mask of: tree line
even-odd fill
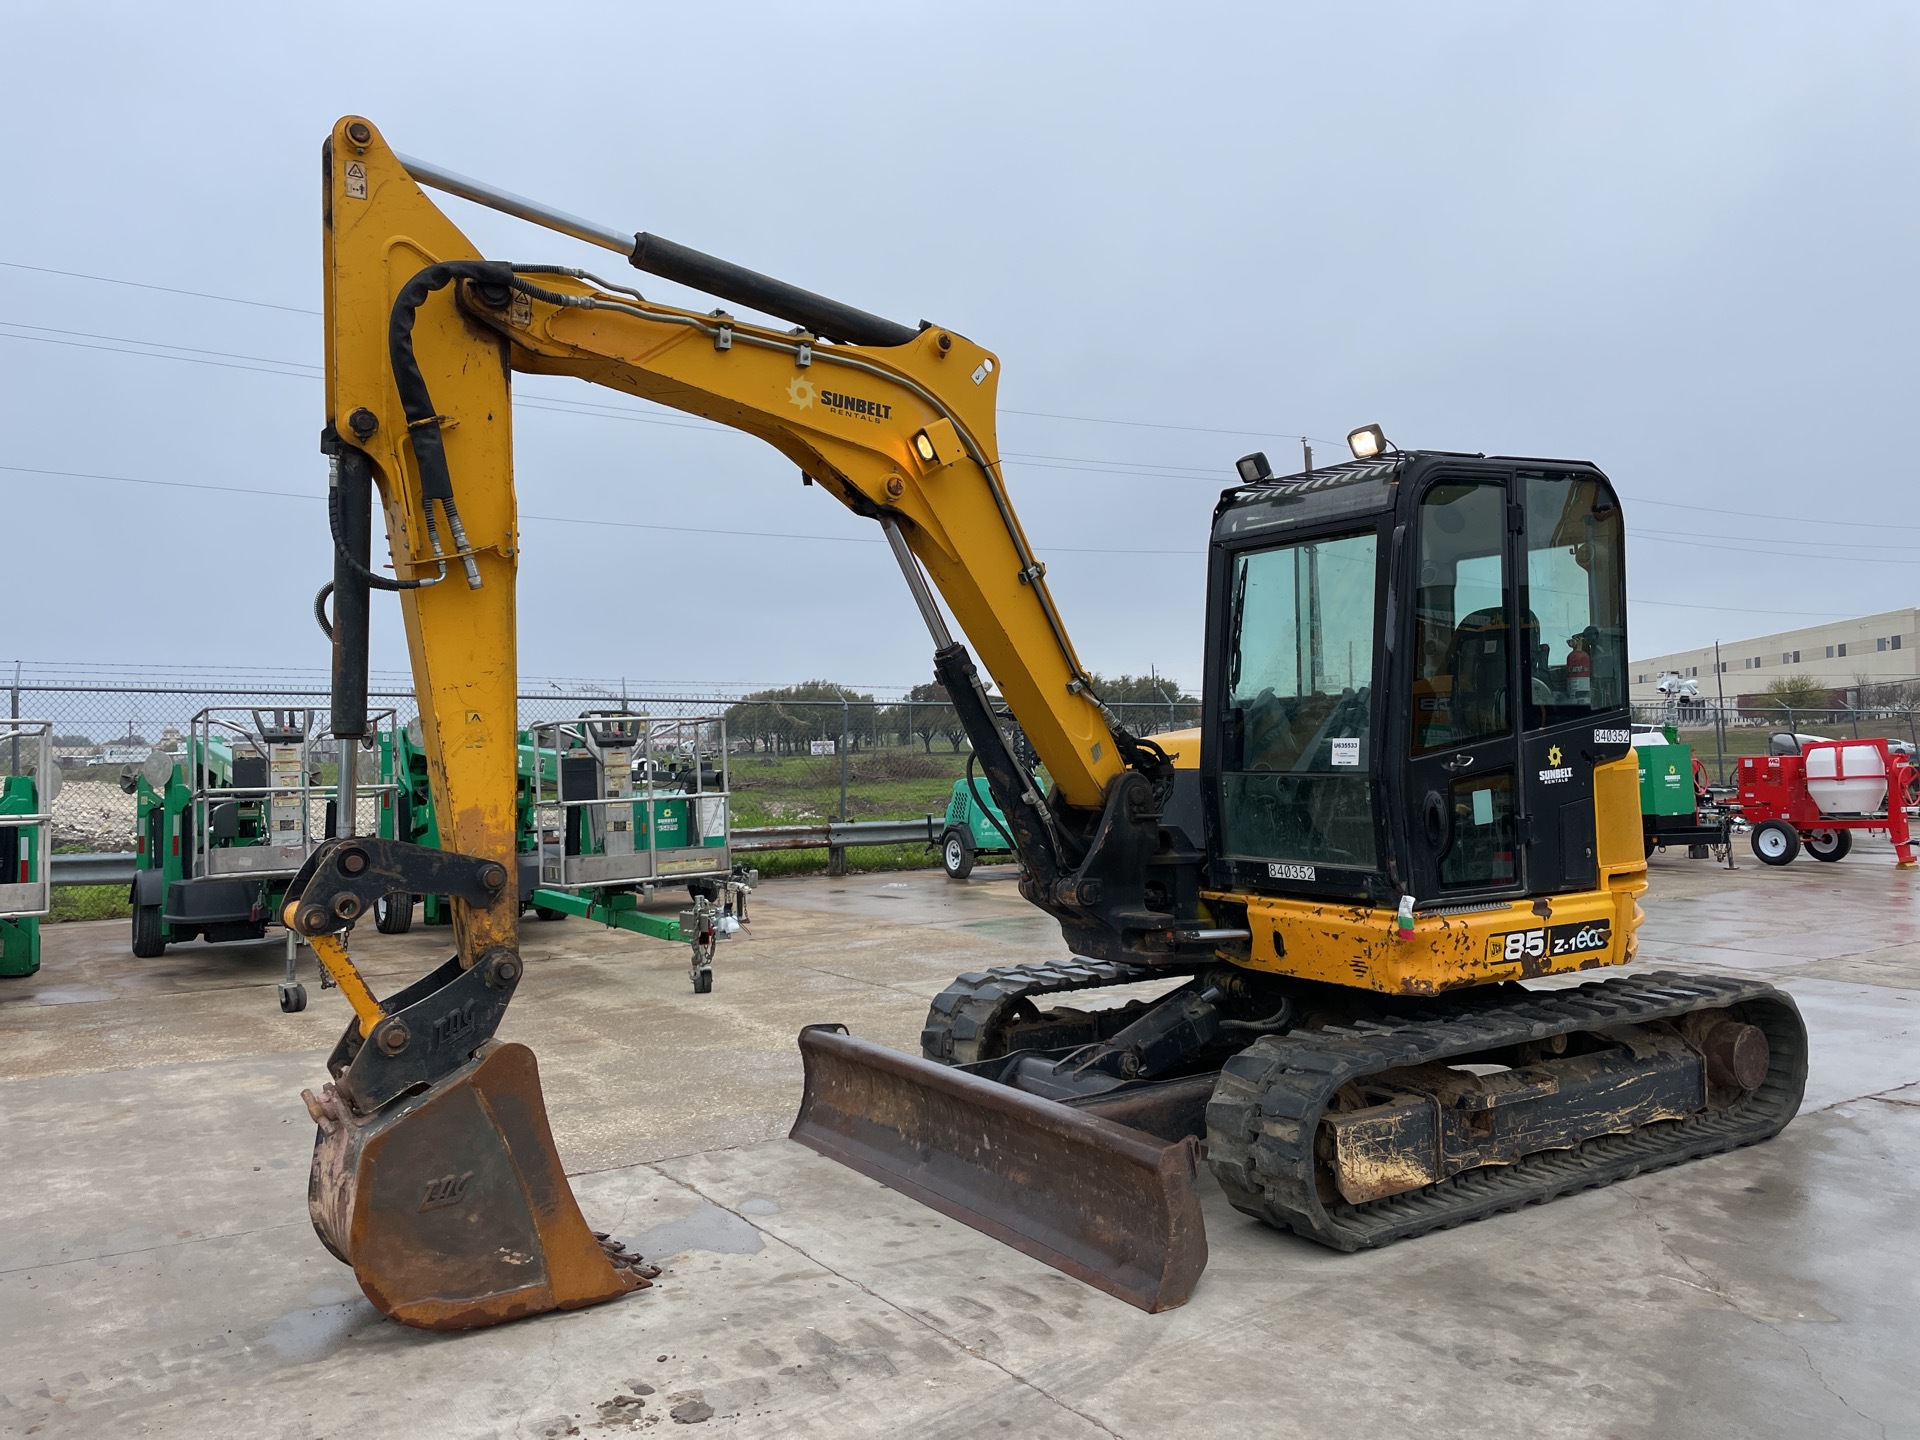
[[[914,686],[901,701],[878,702],[874,696],[827,680],[812,680],[795,685],[754,692],[729,706],[724,715],[730,740],[749,742],[755,750],[771,754],[806,754],[815,740],[839,743],[843,733],[851,751],[891,744],[905,747],[917,743],[930,755],[939,740],[957,754],[967,747],[967,736],[943,686],[934,681]],[[1147,675],[1090,676],[1096,693],[1118,712],[1123,723],[1135,733],[1146,734],[1198,724],[1199,701],[1172,681],[1151,673]]]

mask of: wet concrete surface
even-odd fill
[[[955,886],[936,873],[770,882],[755,898],[751,932],[722,946],[715,993],[693,996],[680,948],[571,921],[526,927],[527,978],[502,1033],[538,1051],[558,1145],[589,1217],[666,1266],[657,1287],[611,1305],[460,1336],[431,1336],[382,1321],[312,1234],[303,1204],[311,1126],[298,1102],[348,1015],[336,992],[317,990],[303,1015],[277,1010],[280,946],[178,946],[156,961],[133,960],[115,922],[49,928],[42,974],[0,984],[0,1435],[591,1436],[689,1424],[759,1436],[1539,1435],[1544,1436],[1920,1436],[1920,1385],[1909,1360],[1920,1333],[1920,879],[1870,844],[1841,864],[1765,869],[1741,851],[1738,871],[1657,855],[1641,967],[1760,973],[1795,994],[1813,1032],[1812,1071],[1804,1112],[1775,1142],[1365,1255],[1339,1256],[1241,1217],[1203,1180],[1212,1263],[1189,1305],[1146,1316],[784,1140],[800,1091],[795,1031],[822,1019],[912,1050],[929,1000],[957,972],[1065,953],[1056,931],[1021,902],[1004,866]],[[378,991],[394,989],[448,953],[445,932],[356,936],[355,951]]]

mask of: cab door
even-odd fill
[[[1605,478],[1590,470],[1567,468],[1516,471],[1510,486],[1522,513],[1517,542],[1520,731],[1523,869],[1530,895],[1591,890],[1599,881],[1594,766],[1627,754],[1629,740],[1623,527],[1620,506]]]
[[[1406,791],[1411,883],[1421,903],[1525,893],[1526,882],[1519,690],[1523,677],[1522,641],[1516,629],[1515,542],[1520,516],[1506,476],[1441,476],[1425,490],[1415,508],[1411,582]]]

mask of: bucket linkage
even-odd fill
[[[482,909],[494,904],[508,884],[503,865],[395,841],[356,836],[319,846],[289,889],[285,918],[304,937],[357,1013],[327,1061],[332,1083],[302,1096],[318,1127],[309,1184],[309,1209],[317,1234],[334,1255],[352,1267],[364,1292],[382,1313],[409,1325],[442,1331],[477,1328],[552,1310],[586,1307],[648,1286],[659,1271],[585,1224],[555,1150],[533,1053],[493,1037],[524,968],[514,948],[494,945],[466,964],[459,955],[383,1002],[375,999],[348,957],[341,930],[388,893],[441,893]]]

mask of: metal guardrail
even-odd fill
[[[132,852],[98,852],[78,854],[56,854],[51,857],[50,879],[53,884],[87,886],[131,885],[135,872],[137,856]]]
[[[937,844],[943,819],[935,815],[911,820],[853,822],[836,821],[810,825],[745,828],[733,830],[733,848],[738,851],[764,851],[920,843]]]
[[[846,822],[736,829],[732,833],[732,849],[737,852],[845,848],[896,844],[937,843],[943,819],[935,815],[909,820]],[[96,852],[77,854],[54,854],[51,865],[51,882],[56,885],[91,886],[132,885],[137,859],[135,852]]]

